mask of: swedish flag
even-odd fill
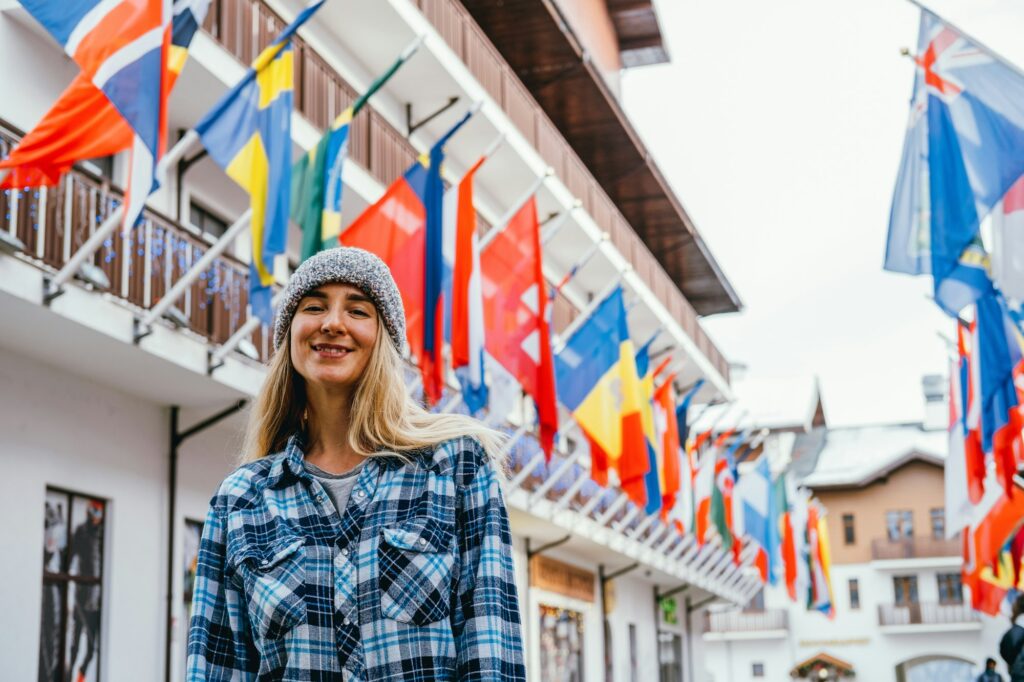
[[[294,63],[290,40],[295,32],[326,0],[320,0],[309,5],[256,59],[247,73],[204,118],[195,128],[210,155],[234,181],[249,193],[252,213],[251,220],[252,254],[250,269],[250,303],[254,315],[269,324],[272,318],[270,286],[273,282],[273,262],[276,255],[285,252],[289,210],[291,167],[291,138],[290,125],[293,102]]]

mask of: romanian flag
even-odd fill
[[[275,256],[285,252],[288,226],[292,139],[291,135],[294,65],[290,39],[297,30],[324,3],[320,1],[308,6],[256,59],[243,77],[197,125],[195,129],[210,155],[238,185],[250,194],[252,253],[250,268],[250,303],[254,315],[268,325],[272,320],[271,294]]]
[[[341,211],[343,190],[342,171],[347,157],[351,123],[372,96],[391,78],[412,54],[412,50],[406,50],[355,102],[338,116],[321,138],[320,142],[295,164],[292,177],[292,219],[301,227],[303,235],[301,253],[302,262],[321,250],[338,245],[338,239],[341,232]]]
[[[549,303],[543,271],[542,252],[535,198],[531,197],[502,230],[484,249],[480,257],[485,326],[493,332],[486,337],[486,349],[520,384],[525,392],[533,398],[537,413],[541,446],[550,460],[558,425],[555,373],[551,347],[548,307]]]
[[[560,400],[570,410],[589,442],[591,457],[591,475],[598,484],[608,485],[608,470],[616,469],[623,489],[637,505],[645,505],[644,477],[649,466],[639,407],[640,384],[635,363],[635,355],[628,331],[622,288],[616,288],[574,333],[555,359],[555,370]]]
[[[649,352],[650,340],[637,351],[635,356],[638,376],[640,377],[641,415],[649,469],[644,479],[645,492],[647,501],[645,509],[646,514],[653,514],[662,509],[662,491],[664,487],[663,452],[661,443],[655,428],[654,409],[654,377],[657,372],[651,369]]]
[[[0,169],[10,169],[11,173],[0,183],[0,189],[54,185],[77,161],[113,155],[132,148],[133,136],[132,128],[113,103],[94,83],[91,77],[83,71],[73,81],[37,124],[20,142],[7,158],[0,161]],[[211,0],[176,0],[173,5],[172,32],[167,56],[165,77],[168,91],[172,88],[185,63],[191,39],[205,18]]]

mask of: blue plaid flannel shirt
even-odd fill
[[[519,610],[513,572],[510,529],[497,475],[480,444],[471,438],[454,439],[403,461],[387,456],[370,458],[361,470],[344,514],[338,515],[322,486],[303,469],[302,442],[293,436],[284,451],[240,467],[223,482],[211,503],[199,551],[188,647],[187,681],[255,680],[411,680],[525,680]]]

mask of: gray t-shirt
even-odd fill
[[[344,514],[351,492],[354,487],[365,460],[349,471],[341,474],[331,474],[304,459],[303,464],[306,471],[319,481],[332,501],[339,516]]]

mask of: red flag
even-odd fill
[[[480,256],[485,319],[488,332],[486,342],[487,351],[510,372],[533,399],[537,410],[541,445],[549,459],[558,427],[553,360],[551,350],[547,291],[542,269],[542,254],[535,199],[531,197],[510,221],[506,228],[484,249]]]
[[[660,434],[663,457],[662,462],[662,503],[661,512],[663,520],[668,518],[668,514],[675,507],[676,499],[681,487],[680,445],[677,422],[675,418],[675,394],[672,384],[675,375],[670,375],[655,392],[655,420]]]

